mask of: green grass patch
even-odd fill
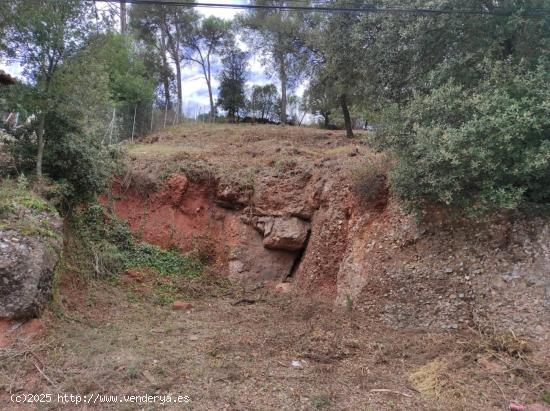
[[[15,230],[24,236],[39,236],[53,238],[59,237],[59,235],[52,225],[50,220],[44,214],[58,214],[54,207],[30,189],[27,179],[22,174],[17,180],[7,179],[0,181],[0,229],[5,230]]]
[[[110,214],[100,204],[93,204],[77,210],[70,217],[70,226],[72,235],[68,245],[67,257],[70,261],[69,266],[83,277],[106,280],[114,284],[120,284],[121,274],[131,270],[143,274],[144,278],[135,288],[143,286],[149,287],[155,300],[162,304],[169,304],[185,293],[185,283],[191,279],[200,278],[203,271],[203,264],[196,253],[181,254],[178,250],[167,250],[154,245],[142,242],[133,236],[127,223]]]
[[[29,183],[23,174],[17,180],[7,179],[0,181],[0,219],[6,219],[10,213],[16,213],[24,208],[32,211],[57,213],[56,212],[55,208],[29,189]]]

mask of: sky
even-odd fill
[[[200,67],[196,64],[187,64],[182,67],[183,101],[183,106],[185,114],[193,116],[199,113],[208,111],[209,101],[207,86]],[[265,72],[259,60],[258,56],[253,56],[249,62],[249,67],[248,80],[246,84],[247,88],[251,88],[254,85],[262,85],[272,82],[277,84],[277,79],[266,76]],[[205,17],[214,16],[232,21],[237,14],[243,11],[239,9],[234,9],[210,7],[199,7],[195,9]],[[0,69],[5,71],[16,77],[21,77],[21,67],[16,64],[7,65],[0,61]],[[217,3],[246,4],[248,0],[201,0],[201,3]],[[219,84],[216,73],[213,75],[212,85],[215,100]],[[305,84],[301,84],[296,90],[296,94],[301,95],[305,88]],[[242,41],[238,43],[244,50],[246,47]],[[219,64],[214,67],[215,73],[219,68]]]
[[[206,83],[200,67],[196,64],[189,64],[182,68],[182,76],[184,108],[187,114],[193,115],[195,110],[200,110],[203,112],[209,111],[209,98]],[[270,79],[266,76],[263,68],[259,61],[258,57],[254,56],[249,62],[249,67],[248,80],[245,87],[250,88],[254,85],[262,85],[271,82],[276,82],[276,79]],[[243,11],[239,9],[233,9],[209,7],[199,7],[195,9],[205,17],[213,16],[229,20],[234,19],[237,14]],[[214,74],[212,81],[212,86],[215,100],[219,82]],[[225,2],[218,0],[201,0],[201,3],[220,3]],[[247,0],[236,0],[230,2],[234,4],[240,3],[247,4]],[[240,47],[246,50],[246,46],[242,41],[238,41]],[[216,72],[219,68],[219,64],[215,66]]]

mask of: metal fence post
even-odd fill
[[[154,103],[152,103],[151,106],[151,115],[150,132],[154,131],[153,130],[153,124],[154,108]]]
[[[133,123],[131,139],[132,143],[134,142],[135,125],[137,109],[137,103],[135,106],[134,112]]]

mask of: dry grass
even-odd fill
[[[545,389],[542,382],[515,376],[512,381],[509,370],[496,373],[480,366],[472,347],[482,345],[478,334],[413,333],[387,329],[360,312],[335,311],[323,301],[312,301],[271,294],[260,288],[254,291],[228,288],[205,280],[207,284],[191,284],[194,308],[190,311],[171,311],[169,307],[160,305],[125,284],[115,285],[101,281],[61,289],[62,307],[57,315],[48,314],[46,318],[47,333],[37,346],[19,341],[0,353],[0,406],[6,404],[11,392],[136,393],[179,393],[192,396],[190,409],[341,410],[407,410],[502,409],[504,397],[526,403],[539,400]],[[504,350],[499,353],[506,362],[514,360]],[[235,305],[243,297],[254,304]],[[292,367],[292,360],[301,360],[301,367]],[[105,405],[101,409],[122,409]]]
[[[446,377],[447,365],[442,361],[436,359],[422,366],[417,370],[411,374],[409,378],[413,387],[418,391],[424,395],[436,398],[441,398],[442,394],[445,390],[448,381]]]
[[[322,162],[336,172],[353,169],[369,151],[362,147],[359,155],[350,156],[350,153],[358,154],[359,139],[346,139],[343,132],[322,130],[311,128],[288,127],[267,125],[186,123],[181,125],[147,137],[140,143],[129,146],[128,150],[131,166],[135,170],[164,178],[175,172],[184,173],[193,180],[217,180],[227,184],[236,183],[246,187],[252,185],[255,179],[262,173],[281,175],[299,170],[307,170]]]
[[[353,189],[357,196],[367,202],[371,202],[375,200],[381,195],[387,184],[387,175],[390,165],[387,156],[380,154],[376,154],[368,157],[357,167],[350,170]]]

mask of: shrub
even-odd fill
[[[352,181],[355,194],[365,201],[370,202],[377,200],[380,196],[386,185],[386,176],[388,168],[387,157],[382,155],[378,155],[376,156],[370,157],[367,163],[353,170],[351,174]]]
[[[166,250],[150,244],[140,242],[134,238],[127,223],[107,213],[101,205],[93,204],[85,208],[75,210],[70,219],[71,226],[74,237],[74,246],[72,251],[82,270],[86,273],[94,273],[96,277],[102,277],[115,276],[124,271],[131,269],[145,269],[165,277],[176,278],[180,276],[190,277],[199,275],[202,271],[202,263],[193,255],[184,255],[176,250]]]
[[[381,149],[388,149],[393,152],[397,161],[390,175],[392,191],[410,205],[441,204],[472,215],[500,209],[513,209],[525,203],[550,203],[550,100],[550,74],[543,65],[531,71],[504,63],[492,68],[488,77],[479,87],[469,90],[450,83],[433,91],[430,95],[416,97],[403,109],[391,108],[374,139],[374,144]]]
[[[96,193],[104,191],[114,168],[118,166],[120,152],[104,145],[96,138],[83,133],[79,127],[70,119],[59,113],[49,112],[45,134],[52,137],[46,143],[44,155],[44,174],[59,184],[63,189],[63,196],[68,203],[77,203],[91,200]],[[17,129],[14,133],[14,139],[8,146],[18,165],[18,169],[29,174],[34,171],[36,158],[36,144],[34,130],[34,125]]]

